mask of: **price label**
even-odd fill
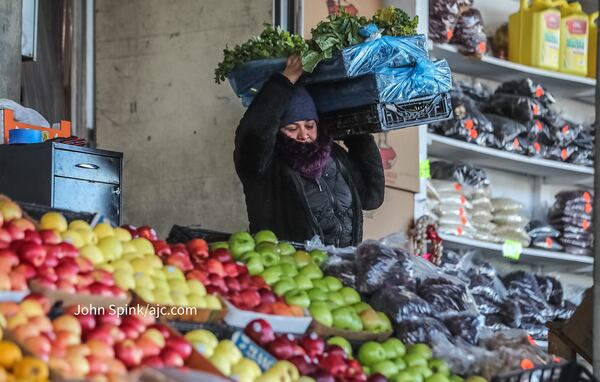
[[[430,169],[430,161],[428,160],[421,160],[419,166],[419,173],[420,178],[425,179],[429,179],[431,178]]]
[[[521,242],[513,240],[506,240],[503,244],[502,250],[504,258],[508,258],[514,260],[519,260],[522,250],[522,246]]]

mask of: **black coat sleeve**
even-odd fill
[[[234,161],[239,177],[262,175],[271,164],[274,156],[276,139],[279,128],[279,124],[291,100],[293,85],[283,74],[275,74],[264,84],[261,90],[256,96],[242,118],[236,131],[235,138]]]
[[[385,189],[385,182],[383,166],[379,150],[372,135],[366,133],[365,135],[351,136],[344,139],[344,143],[348,150],[348,154],[352,167],[352,172],[357,190],[360,197],[362,206],[364,210],[373,210],[378,208],[383,204]]]

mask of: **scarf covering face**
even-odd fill
[[[330,156],[333,139],[323,134],[318,134],[317,142],[309,143],[302,143],[286,136],[282,133],[278,133],[276,148],[279,155],[292,169],[296,171],[305,178],[316,179],[320,178],[327,162]]]

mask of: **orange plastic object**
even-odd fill
[[[44,141],[58,137],[67,138],[71,136],[71,122],[67,121],[60,121],[60,129],[54,129],[31,125],[15,121],[14,118],[14,112],[8,108],[3,111],[4,143],[9,143],[9,134],[10,130],[22,128],[23,129],[30,129],[42,131]]]

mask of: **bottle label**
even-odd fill
[[[550,12],[543,15],[543,28],[544,30],[542,34],[543,37],[541,49],[540,66],[552,68],[558,68],[559,64],[560,37],[560,15],[554,12]]]
[[[565,22],[566,26],[564,29],[565,34],[564,39],[564,50],[561,58],[562,62],[561,68],[570,71],[585,73],[587,72],[587,55],[588,35],[587,37],[588,24],[586,20],[574,19],[576,20],[568,20]]]

